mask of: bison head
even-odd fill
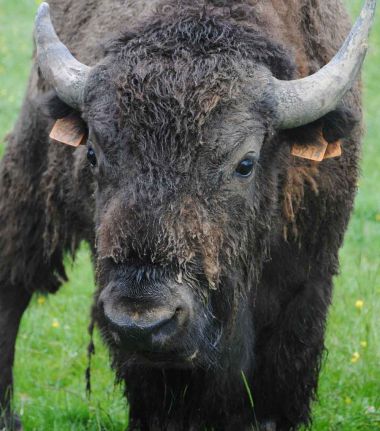
[[[365,44],[373,14],[374,1],[368,1],[361,18],[341,50],[331,62],[315,74],[301,80],[292,80],[295,70],[288,51],[251,29],[234,25],[212,15],[187,14],[151,22],[147,27],[113,42],[102,63],[90,68],[76,61],[54,33],[47,4],[41,5],[37,18],[36,33],[38,63],[44,76],[54,88],[60,99],[79,113],[88,126],[87,150],[96,185],[95,211],[97,278],[99,289],[97,297],[97,317],[105,338],[111,346],[118,364],[143,363],[150,366],[173,367],[201,367],[238,361],[237,370],[244,369],[249,362],[254,336],[252,322],[252,291],[267,253],[270,235],[275,233],[278,208],[278,174],[283,156],[288,149],[280,146],[279,131],[304,125],[317,120],[335,108],[356,78],[366,51]]]

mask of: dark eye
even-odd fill
[[[92,147],[89,147],[87,153],[87,158],[90,163],[93,167],[95,167],[97,163],[97,160],[96,155]]]
[[[235,171],[238,176],[242,177],[246,177],[250,176],[254,168],[255,160],[253,156],[247,156],[239,162],[237,166]]]

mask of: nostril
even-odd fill
[[[103,311],[104,309],[104,301],[102,297],[100,296],[97,301],[97,306],[99,310]]]
[[[107,303],[113,298],[113,291],[114,287],[113,285],[109,285],[106,287],[101,291],[99,296],[97,300],[97,307],[101,310],[103,311],[106,307]]]

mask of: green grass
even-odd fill
[[[371,40],[371,47],[364,71],[366,119],[367,131],[363,154],[362,175],[354,213],[341,254],[341,274],[336,280],[333,306],[330,313],[327,335],[328,355],[321,373],[319,399],[314,408],[314,431],[335,431],[380,430],[380,232],[380,149],[379,145],[380,121],[380,19],[379,12]],[[86,399],[84,374],[87,364],[86,358],[88,314],[94,287],[93,276],[87,247],[82,247],[74,264],[67,262],[70,280],[57,295],[49,297],[44,301],[35,297],[23,320],[17,347],[17,357],[15,370],[16,386],[16,402],[27,431],[38,430],[60,431],[99,430],[123,430],[127,421],[127,409],[119,388],[113,386],[113,375],[109,370],[107,353],[96,337],[97,352],[93,361],[93,394],[91,400]],[[0,137],[4,136],[11,128],[18,112],[27,81],[32,49],[31,38],[34,14],[38,0],[0,0]],[[353,13],[357,13],[362,2],[358,0],[346,0]],[[355,307],[357,299],[365,303],[361,309]],[[356,351],[360,356],[355,364],[351,360]]]

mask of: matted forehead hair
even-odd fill
[[[157,148],[165,142],[166,149],[176,147],[180,138],[182,147],[191,141],[191,151],[204,122],[220,101],[231,99],[237,96],[237,88],[243,84],[241,80],[253,74],[253,69],[259,65],[265,65],[278,79],[290,79],[294,74],[296,66],[285,48],[249,27],[236,26],[227,19],[227,14],[215,14],[213,9],[206,12],[201,8],[190,6],[181,8],[181,13],[174,9],[157,15],[155,20],[143,25],[133,32],[126,32],[107,44],[107,59],[98,69],[96,79],[87,85],[87,101],[95,101],[97,108],[91,115],[92,119],[103,114],[99,106],[99,81],[102,85],[106,102],[104,102],[105,115],[102,121],[111,122],[120,129],[128,129],[128,135],[122,138],[131,145],[140,143],[142,150],[146,150],[146,146]],[[110,94],[117,98],[117,111],[110,113]],[[163,161],[161,152],[158,157]]]

